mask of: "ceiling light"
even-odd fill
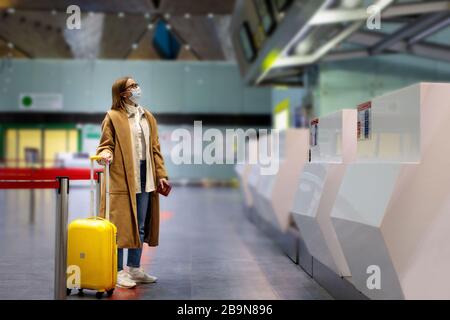
[[[167,30],[171,30],[172,26],[169,24],[167,24],[166,27]]]
[[[305,55],[311,51],[313,45],[313,41],[312,37],[306,37],[304,40],[299,42],[295,47],[295,54],[298,55]]]
[[[14,48],[14,44],[12,42],[8,42],[7,45],[7,46],[9,49],[13,49]]]
[[[189,13],[185,13],[184,18],[186,19],[190,19],[191,18],[191,14]]]
[[[191,48],[192,47],[188,44],[187,44],[184,46],[185,50],[190,50]]]
[[[212,13],[208,13],[207,17],[210,19],[214,18],[214,14]]]
[[[132,49],[135,50],[138,48],[138,44],[137,43],[133,43],[132,45]]]
[[[145,13],[144,17],[146,18],[144,19],[150,19],[150,14],[149,13]]]
[[[126,15],[122,12],[119,12],[118,15],[119,18],[122,18]]]
[[[171,16],[169,13],[166,13],[164,16],[165,19],[168,20],[172,17]]]
[[[8,8],[7,11],[7,13],[12,14],[16,13],[15,12],[15,8]]]
[[[153,23],[152,25],[151,23],[147,25],[147,29],[149,30],[153,29]]]
[[[52,15],[56,15],[57,13],[57,12],[54,8],[51,12]]]

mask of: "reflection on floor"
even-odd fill
[[[162,199],[162,216],[159,248],[146,247],[142,261],[145,269],[159,278],[159,283],[142,285],[132,290],[118,289],[110,299],[331,299],[326,291],[281,253],[278,247],[245,218],[242,212],[240,194],[237,190],[222,188],[210,189],[179,187],[173,190],[171,197]],[[30,207],[30,190],[0,190],[0,299],[51,299],[53,287],[53,268],[55,196],[52,190],[36,190],[34,212]],[[70,188],[70,219],[88,216],[88,188]],[[82,298],[73,293],[68,299],[95,299],[94,294],[88,291]]]

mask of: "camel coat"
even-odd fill
[[[117,226],[117,240],[119,248],[137,248],[142,246],[139,236],[137,217],[136,190],[134,171],[134,163],[130,129],[129,125],[128,116],[125,110],[109,110],[102,124],[102,133],[96,154],[100,154],[103,150],[107,150],[112,153],[113,157],[110,167],[110,221]],[[157,186],[160,178],[168,178],[160,148],[156,119],[148,110],[144,109],[146,118],[150,128],[150,156],[155,186]],[[157,246],[159,241],[159,223],[160,219],[159,206],[159,195],[156,191],[151,193],[151,202],[149,206],[145,223],[145,229],[144,242],[151,246]],[[100,216],[105,217],[105,191],[103,183],[101,197]]]

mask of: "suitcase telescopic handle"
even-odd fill
[[[94,188],[94,161],[102,160],[101,156],[96,155],[90,157],[90,216],[93,217],[98,215],[95,213],[94,204],[94,197],[95,193]],[[110,218],[110,202],[109,181],[110,176],[109,169],[109,164],[105,164],[105,203],[105,217],[108,221]]]

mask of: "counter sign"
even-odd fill
[[[357,110],[358,114],[357,131],[357,136],[358,140],[369,140],[371,137],[371,129],[372,125],[371,112],[371,108],[372,106],[370,101],[369,101],[358,106]]]

